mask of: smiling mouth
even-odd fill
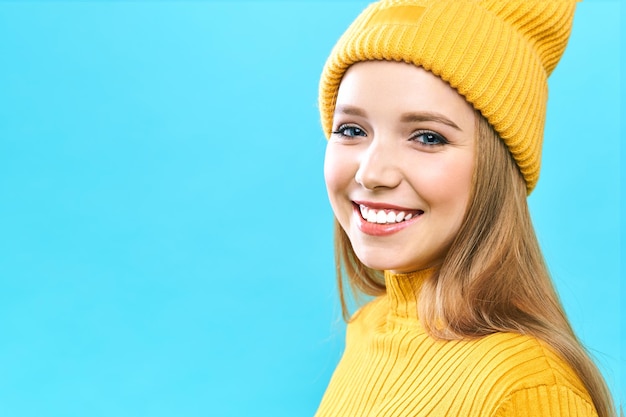
[[[394,224],[404,222],[409,220],[424,213],[422,210],[406,210],[384,209],[380,209],[370,208],[362,204],[358,204],[358,208],[362,218],[368,223],[381,224]]]

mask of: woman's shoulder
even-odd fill
[[[513,333],[495,333],[488,336],[468,342],[475,363],[476,369],[483,369],[486,383],[492,381],[494,386],[502,389],[512,406],[518,401],[537,401],[541,398],[546,401],[550,399],[574,403],[579,402],[579,408],[587,408],[593,410],[592,401],[582,382],[574,370],[553,348],[543,341],[533,336]]]
[[[359,307],[350,317],[348,321],[348,329],[352,328],[354,329],[358,328],[364,332],[373,331],[382,327],[387,323],[390,317],[389,312],[389,302],[386,295],[382,295],[370,299],[364,304]]]
[[[408,325],[404,323],[389,323],[387,299],[379,297],[366,304],[354,314],[348,327],[348,345],[353,349],[360,349],[368,345],[368,352],[394,358],[393,364],[412,376],[407,381],[422,380],[413,373],[424,373],[437,376],[437,382],[428,382],[434,386],[441,384],[441,392],[466,392],[481,409],[490,410],[489,416],[498,409],[497,415],[516,416],[514,410],[541,410],[537,415],[548,416],[596,416],[592,401],[580,379],[570,365],[557,354],[548,344],[533,336],[514,333],[496,333],[474,339],[443,341],[429,336],[420,325]],[[560,414],[550,411],[549,407],[557,407],[568,412]]]
[[[496,333],[465,342],[469,351],[471,351],[471,356],[488,368],[503,374],[510,373],[512,378],[524,380],[528,383],[539,382],[545,384],[563,384],[575,386],[584,389],[582,384],[571,366],[564,360],[546,343],[533,336],[514,333]]]

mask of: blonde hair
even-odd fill
[[[476,166],[473,181],[473,187],[463,223],[443,262],[422,287],[419,302],[419,317],[428,333],[435,338],[447,340],[474,338],[497,332],[511,332],[532,335],[548,344],[575,370],[588,390],[600,417],[616,416],[610,394],[601,374],[573,332],[551,280],[535,235],[527,205],[525,182],[507,148],[489,123],[477,111]],[[375,296],[385,294],[383,272],[366,267],[356,256],[346,234],[335,220],[335,256],[337,277],[343,315],[347,320],[348,312],[344,279],[345,275],[354,296],[361,294]]]

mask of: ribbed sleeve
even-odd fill
[[[589,398],[584,398],[578,393],[566,387],[560,386],[540,386],[521,390],[508,396],[496,413],[494,417],[581,417],[596,416],[595,409],[589,402]]]
[[[421,326],[417,314],[417,298],[425,275],[416,274],[402,275],[386,274],[387,294],[371,302],[358,312],[348,326],[345,352],[333,376],[318,410],[316,417],[422,417],[453,416],[536,417],[596,416],[591,400],[582,383],[570,367],[547,346],[533,337],[508,333],[497,333],[476,340],[458,341],[439,341],[430,337]]]

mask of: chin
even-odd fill
[[[382,271],[387,270],[399,273],[410,273],[431,268],[442,263],[442,258],[435,256],[405,259],[397,259],[397,252],[393,253],[386,253],[378,248],[371,250],[355,250],[355,253],[360,262],[369,268]],[[395,256],[394,262],[389,261]]]
[[[360,256],[357,252],[357,257],[363,264],[369,268],[382,271],[389,270],[398,272],[403,273],[407,273],[417,271],[422,269],[426,269],[429,267],[427,265],[423,266],[420,264],[411,264],[407,263],[397,262],[390,263],[388,258],[382,260],[380,256]]]

